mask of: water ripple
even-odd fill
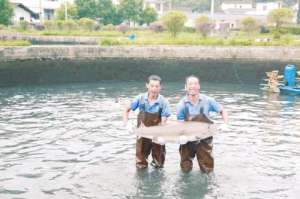
[[[37,198],[188,198],[237,198],[294,198],[297,194],[297,184],[300,174],[298,168],[300,164],[300,98],[296,96],[289,96],[274,94],[262,93],[256,88],[243,86],[239,88],[235,85],[206,84],[202,86],[204,93],[214,97],[224,105],[230,114],[230,128],[214,137],[214,153],[216,166],[213,174],[208,176],[200,172],[195,161],[193,172],[184,175],[179,168],[178,146],[174,144],[167,144],[167,156],[165,168],[161,170],[150,168],[141,172],[136,171],[134,164],[135,144],[135,136],[127,132],[122,126],[122,109],[136,95],[144,89],[144,83],[132,82],[103,82],[92,84],[73,84],[33,87],[22,87],[0,88],[0,198]],[[175,112],[176,104],[184,93],[183,85],[176,83],[167,83],[162,92],[169,100],[172,112]],[[220,117],[215,114],[216,123],[221,123]],[[131,114],[131,120],[135,121],[137,113]]]

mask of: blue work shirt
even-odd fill
[[[221,105],[215,101],[216,100],[212,98],[205,95],[200,94],[199,97],[199,101],[194,106],[191,101],[190,102],[187,96],[186,96],[178,103],[177,108],[177,120],[183,120],[185,119],[186,111],[186,107],[187,107],[189,114],[192,118],[193,118],[201,113],[205,115],[208,119],[209,117],[209,113],[211,112],[215,112],[220,113],[221,109]]]
[[[162,109],[161,116],[162,117],[168,117],[171,115],[168,101],[161,95],[159,94],[157,98],[154,102],[150,103],[149,102],[148,97],[148,93],[144,93],[137,96],[131,104],[131,110],[134,111],[138,108],[141,110],[141,105],[142,95],[144,98],[145,110],[143,111],[150,113],[155,113],[159,112],[160,107]]]

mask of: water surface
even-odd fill
[[[215,98],[225,106],[230,115],[230,128],[214,137],[215,171],[209,176],[201,173],[195,159],[193,171],[187,174],[181,172],[179,166],[178,144],[167,144],[167,153],[165,169],[157,170],[152,168],[139,172],[135,168],[135,136],[123,129],[121,116],[123,106],[145,89],[143,82],[127,82],[107,81],[105,82],[0,88],[0,198],[106,198],[228,198],[232,199],[249,198],[296,198],[300,193],[300,97],[265,93],[259,90],[256,85],[241,85],[202,83],[202,92]],[[183,94],[183,82],[167,82],[164,86],[162,92],[170,101],[172,112],[175,113],[175,106]],[[220,117],[214,116],[216,123],[222,123]],[[136,114],[131,114],[131,121],[135,121]]]

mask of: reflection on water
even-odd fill
[[[215,172],[210,175],[202,174],[196,163],[192,172],[185,174],[180,171],[178,148],[177,144],[168,144],[165,169],[157,170],[150,167],[143,171],[136,171],[134,162],[135,144],[135,136],[129,133],[122,127],[121,112],[124,105],[137,94],[144,90],[144,82],[104,82],[92,84],[69,84],[53,86],[0,88],[0,198],[185,198],[295,198],[299,195],[300,169],[300,97],[259,92],[256,85],[250,86],[226,84],[202,84],[202,92],[214,97],[226,107],[230,114],[230,128],[214,137]],[[175,107],[184,92],[182,83],[169,82],[164,85],[163,94],[169,99],[172,112],[175,113]],[[215,119],[217,123],[222,122],[217,115]],[[132,115],[132,122],[137,115]],[[176,119],[174,113],[171,118]]]

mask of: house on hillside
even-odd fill
[[[75,1],[73,0],[8,0],[13,4],[21,4],[29,10],[33,12],[34,13],[38,14],[38,20],[46,20],[53,19],[54,17],[55,10],[61,6],[61,4],[65,3],[67,1],[72,3]],[[25,16],[24,13],[22,14],[23,10],[22,12],[19,8],[16,9],[19,9],[15,11],[15,14],[16,16],[23,15]],[[25,19],[23,20],[30,21],[28,18],[28,16],[27,16],[23,18]]]
[[[26,6],[21,3],[13,3],[14,11],[13,17],[12,19],[12,23],[15,24],[19,23],[21,21],[33,22],[39,18],[39,17],[38,13],[36,13],[30,9]]]

